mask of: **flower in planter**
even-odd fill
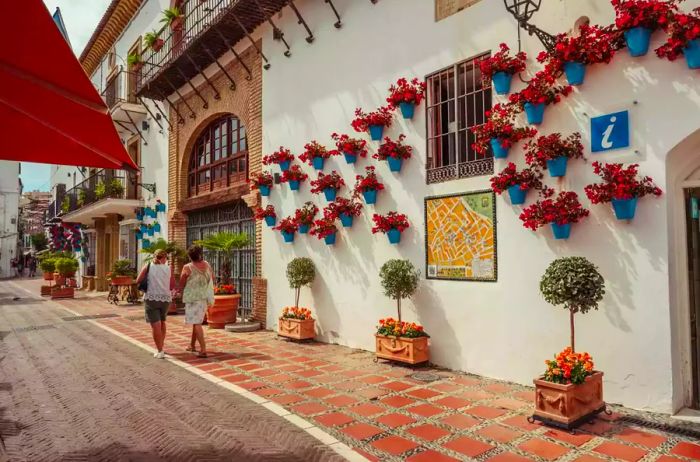
[[[306,308],[300,308],[296,306],[294,307],[284,307],[281,318],[304,320],[313,319],[312,315],[310,310]]]
[[[554,199],[550,198],[539,201],[524,209],[519,217],[525,227],[534,231],[548,224],[553,224],[561,226],[577,223],[583,218],[589,216],[589,211],[582,206],[578,199],[578,195],[574,192],[566,191],[561,191]]]
[[[324,193],[327,200],[331,201],[335,199],[335,193],[345,185],[345,183],[341,176],[334,170],[329,174],[319,173],[317,180],[312,180],[311,183],[312,188],[310,193],[317,194]]]
[[[349,199],[340,197],[341,198],[336,198],[334,202],[330,203],[326,209],[326,213],[330,216],[336,217],[340,219],[344,227],[348,227],[352,226],[353,218],[358,216],[361,214],[362,204]]]
[[[583,384],[586,378],[594,373],[594,364],[592,358],[588,352],[576,353],[572,351],[571,347],[567,347],[561,352],[555,356],[554,360],[546,360],[547,369],[543,375],[544,380],[555,383],[564,384]]]
[[[484,156],[492,149],[495,158],[503,158],[507,157],[508,150],[516,143],[522,140],[536,136],[537,130],[530,127],[515,127],[514,121],[516,114],[516,106],[511,104],[499,104],[493,106],[491,110],[486,112],[487,121],[483,124],[472,128],[471,129],[475,136],[475,142],[472,146],[477,153]]]
[[[234,285],[232,284],[219,284],[214,287],[214,294],[217,295],[233,295],[237,293],[237,292]]]
[[[294,190],[298,190],[300,183],[305,181],[309,177],[301,169],[299,165],[292,165],[288,170],[284,170],[281,178],[281,182],[290,184],[290,189]]]
[[[273,205],[269,205],[263,209],[259,207],[256,210],[253,217],[257,220],[264,220],[268,226],[272,226],[275,224],[277,215],[275,209]]]
[[[255,173],[249,180],[250,189],[254,190],[256,189],[260,191],[263,196],[269,195],[270,190],[274,184],[274,178],[272,174],[268,172],[262,172],[258,173]]]
[[[164,40],[160,38],[159,33],[160,32],[154,31],[146,33],[144,36],[144,45],[147,47],[152,49],[157,52],[161,49],[164,43]]]
[[[376,204],[376,195],[378,191],[384,190],[384,186],[377,178],[374,166],[365,167],[366,172],[365,176],[359,175],[356,176],[356,182],[353,195],[355,196],[362,194],[364,197],[367,204]]]
[[[391,127],[393,120],[393,116],[388,107],[380,107],[378,110],[368,113],[363,112],[362,108],[357,108],[355,112],[356,117],[351,123],[351,125],[356,132],[369,132],[373,140],[381,140],[384,127]]]
[[[594,173],[603,179],[603,183],[592,184],[585,186],[584,191],[593,204],[612,203],[617,217],[621,219],[633,219],[635,212],[637,199],[648,195],[661,196],[662,190],[655,184],[650,176],[638,177],[638,164],[633,164],[625,168],[619,163],[607,163],[593,162]]]
[[[294,215],[296,220],[299,225],[299,229],[300,233],[305,234],[309,231],[319,210],[317,206],[311,202],[306,202],[302,208],[296,210]]]
[[[264,165],[276,164],[280,166],[282,170],[288,169],[291,163],[295,157],[290,150],[280,146],[279,150],[269,155],[263,157],[262,161]]]
[[[329,151],[326,147],[321,145],[316,141],[314,140],[304,146],[305,151],[299,155],[299,159],[307,164],[319,169],[323,169],[323,161],[334,155],[340,154],[336,151],[332,150]]]
[[[279,222],[273,229],[281,232],[285,241],[289,243],[294,241],[294,235],[298,229],[299,225],[295,218],[290,216],[282,219]]]
[[[343,153],[348,163],[354,163],[357,157],[366,157],[367,153],[366,144],[368,143],[364,140],[353,138],[346,134],[340,135],[334,132],[331,136],[335,143],[338,153]]]
[[[320,239],[325,239],[328,244],[334,243],[334,238],[337,232],[337,227],[335,224],[336,217],[326,211],[323,218],[315,221],[314,225],[310,231],[310,234]]]
[[[519,92],[510,95],[509,101],[522,109],[527,104],[537,105],[541,104],[548,105],[555,104],[561,101],[561,97],[569,95],[573,90],[571,86],[562,86],[556,84],[556,74],[544,70],[536,73],[526,88]]]
[[[408,338],[429,337],[422,326],[414,322],[410,322],[399,321],[390,317],[388,318],[379,320],[379,325],[377,329],[377,335],[403,337]]]
[[[636,57],[645,55],[648,51],[651,34],[658,29],[667,27],[673,16],[678,13],[678,5],[681,0],[658,1],[654,0],[610,0],[616,12],[615,26],[622,31],[631,56]]]
[[[527,56],[523,51],[511,56],[510,49],[504,42],[499,45],[500,50],[489,57],[479,60],[479,65],[484,81],[493,80],[496,93],[503,95],[509,93],[511,84],[512,76],[525,70]]]
[[[391,211],[386,215],[374,214],[372,219],[375,225],[372,229],[372,234],[381,233],[387,234],[387,235],[391,244],[398,244],[400,241],[401,233],[409,227],[409,223],[406,216],[395,211]]]
[[[401,171],[402,161],[411,157],[413,150],[411,146],[403,144],[404,139],[407,138],[402,133],[396,141],[392,140],[388,137],[385,138],[383,143],[379,146],[377,153],[373,155],[373,158],[380,160],[388,160],[391,172],[396,172]]]
[[[566,167],[569,159],[578,159],[583,158],[583,153],[584,149],[581,139],[580,133],[575,133],[564,139],[560,133],[554,133],[549,135],[540,137],[527,143],[525,147],[525,158],[528,165],[535,165],[541,168],[546,168],[550,171],[550,175],[554,177],[564,176],[566,172]]]
[[[379,275],[385,295],[397,301],[398,322],[401,323],[401,300],[412,296],[418,286],[420,274],[409,260],[393,259],[384,263],[380,269]]]
[[[689,49],[693,44],[696,47],[700,46],[698,42],[700,39],[700,7],[689,14],[681,13],[673,14],[666,28],[668,36],[665,43],[655,50],[658,57],[667,59],[672,62],[685,53],[689,53]],[[689,59],[689,64],[691,68],[696,68],[693,64]]]
[[[513,204],[518,205],[524,203],[525,199],[525,195],[530,189],[540,190],[544,187],[542,181],[543,173],[535,167],[531,166],[518,172],[514,163],[510,162],[499,174],[490,179],[492,190],[499,195],[508,190]]]
[[[426,86],[425,82],[420,82],[419,79],[415,78],[409,82],[406,78],[400,78],[396,83],[389,88],[390,96],[386,99],[389,104],[389,108],[393,109],[400,108],[404,118],[409,119],[413,118],[415,106],[419,105],[425,97]]]

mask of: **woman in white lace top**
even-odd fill
[[[143,267],[137,279],[137,283],[141,283],[146,277],[148,286],[144,296],[145,312],[146,321],[151,325],[153,338],[157,351],[154,355],[155,358],[161,359],[165,358],[163,349],[166,332],[166,321],[168,309],[172,299],[172,291],[175,285],[170,266],[167,261],[167,254],[165,250],[159,249],[154,254],[153,261]]]

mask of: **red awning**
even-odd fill
[[[41,0],[4,1],[2,12],[5,20],[0,30],[0,130],[0,159],[42,163],[121,169],[137,169],[121,142],[105,104],[78,61]]]

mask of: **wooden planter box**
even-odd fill
[[[223,329],[226,324],[231,324],[236,322],[236,319],[238,307],[241,296],[240,294],[235,294],[231,295],[219,295],[215,296],[215,303],[207,309],[207,323],[210,328],[219,329]]]
[[[113,276],[111,279],[111,283],[115,285],[127,285],[132,283],[132,277],[130,276]]]
[[[303,320],[290,318],[284,318],[280,317],[278,327],[278,335],[289,338],[299,340],[313,339],[315,336],[315,319],[307,319]]]
[[[55,278],[54,277],[53,273],[45,273],[47,272],[43,273],[43,279],[47,281],[51,281]]]
[[[386,336],[375,334],[376,342],[376,357],[411,364],[417,364],[429,361],[429,356],[428,337],[407,338],[401,337]]]
[[[559,384],[546,381],[541,378],[534,380],[535,388],[535,410],[533,418],[546,424],[568,429],[574,428],[589,421],[599,413],[605,410],[605,403],[603,399],[603,372],[596,371],[593,375],[589,376],[584,383],[579,385],[571,384]]]
[[[51,299],[57,299],[74,298],[74,289],[70,287],[53,287],[51,291]]]
[[[50,296],[53,288],[53,286],[42,285],[41,288],[41,296]]]

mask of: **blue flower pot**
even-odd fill
[[[159,223],[155,223],[152,228],[154,231],[155,232],[160,233],[161,231],[161,225]]]
[[[140,221],[142,221],[144,217],[145,216],[141,213],[137,213],[136,215],[136,219]]]
[[[650,45],[650,41],[652,30],[644,27],[635,27],[624,32],[624,36],[628,50],[631,56],[636,57],[643,56],[647,54]]]
[[[284,161],[279,164],[281,171],[284,171],[282,172],[289,170],[289,169],[291,165],[291,161],[287,160],[288,161]]]
[[[148,229],[147,225],[141,225],[140,228],[141,233],[143,234],[147,234],[148,230]]]
[[[323,170],[324,166],[325,158],[321,157],[314,157],[312,160],[312,164],[314,169],[319,170]]]
[[[290,189],[293,191],[298,191],[300,186],[300,181],[296,180],[291,180],[289,181]]]
[[[586,65],[581,63],[575,62],[565,62],[564,65],[564,69],[568,83],[571,85],[576,86],[583,84],[585,76],[586,69]]]
[[[632,198],[630,199],[612,199],[612,204],[615,214],[616,218],[620,220],[630,220],[634,218],[636,210],[637,202],[637,198]]]
[[[383,137],[384,126],[380,125],[370,125],[369,128],[369,132],[372,140],[375,141],[381,141]]]
[[[555,159],[546,161],[549,172],[551,177],[561,177],[565,176],[567,168],[568,158],[564,156],[561,156]]]
[[[281,233],[283,237],[285,243],[293,243],[294,241],[295,233],[293,232],[288,232],[282,231]]]
[[[147,233],[148,236],[154,236],[154,232],[155,232],[154,228],[148,228]]]
[[[404,119],[413,119],[415,112],[415,104],[413,103],[405,102],[401,102],[399,105],[400,110]]]
[[[299,227],[299,233],[302,234],[306,234],[309,232],[310,226],[309,224],[300,224]]]
[[[571,231],[572,224],[568,223],[563,225],[559,225],[555,223],[551,223],[552,231],[555,239],[568,239],[570,235]]]
[[[366,204],[371,205],[376,204],[377,194],[377,190],[365,190],[367,191],[363,191],[363,196],[366,203]]]
[[[260,185],[259,188],[259,189],[261,196],[266,197],[267,197],[270,195],[271,189],[269,186],[264,185]]]
[[[499,138],[493,138],[489,141],[492,148],[494,158],[504,159],[507,158],[509,152],[509,148],[505,148],[502,144]]]
[[[148,239],[144,239],[142,242],[142,247],[143,249],[147,249],[151,247],[151,243]]]
[[[336,234],[338,233],[333,233],[324,237],[324,242],[325,240],[326,245],[334,245],[336,242]]]
[[[507,95],[510,91],[512,79],[513,75],[505,72],[496,72],[492,77],[493,86],[495,90],[497,95]]]
[[[348,164],[354,164],[356,161],[357,160],[357,156],[354,154],[346,152],[344,152],[344,156],[347,163]]]
[[[519,185],[514,185],[509,187],[508,186],[508,191],[512,206],[513,205],[521,205],[525,203],[526,197],[528,190],[522,190]]]
[[[342,212],[339,216],[341,222],[344,228],[345,227],[352,227],[353,223],[353,217],[354,216],[343,213]]]
[[[135,234],[135,236],[137,240],[141,240],[142,238],[142,233],[139,231],[138,230]]]
[[[265,216],[264,219],[268,227],[272,227],[275,226],[276,222],[276,217],[274,216]]]
[[[331,202],[335,200],[337,194],[337,190],[332,188],[327,188],[323,190],[325,197],[328,202]]]
[[[545,103],[533,104],[528,102],[524,104],[526,116],[528,123],[534,125],[538,125],[542,123],[544,115],[545,107]]]
[[[700,69],[700,39],[695,39],[690,41],[684,50],[684,53],[688,67],[691,69]]]
[[[387,233],[387,234],[390,244],[397,244],[400,242],[401,238],[401,233],[398,229],[394,228],[391,228]]]
[[[166,204],[164,203],[158,203],[156,206],[156,211],[159,212],[165,212],[166,210]]]
[[[399,158],[389,157],[387,159],[389,166],[391,172],[400,172],[402,167],[402,163],[403,159]]]

